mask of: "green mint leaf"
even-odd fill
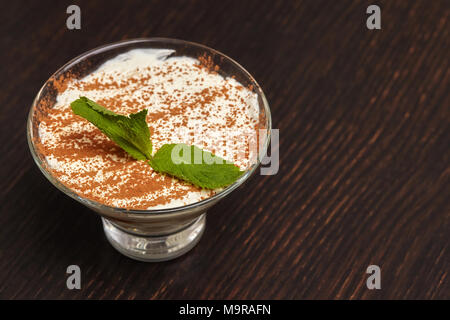
[[[107,136],[137,160],[145,160],[151,158],[152,148],[150,137],[150,132],[146,120],[147,110],[143,110],[128,117],[117,114],[105,108],[93,101],[85,97],[81,97],[71,103],[72,112],[84,118],[93,124],[103,132]]]
[[[189,146],[185,144],[165,144],[157,151],[153,158],[150,159],[149,163],[155,171],[171,175],[202,188],[213,189],[221,188],[232,184],[236,179],[242,175],[243,171],[240,171],[238,167],[231,163],[228,163],[223,159],[199,148],[195,146]]]

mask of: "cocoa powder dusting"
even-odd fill
[[[42,100],[39,115],[35,117],[39,123],[39,138],[35,143],[39,151],[46,159],[52,173],[60,182],[81,196],[107,205],[131,209],[146,209],[167,205],[174,201],[181,201],[179,205],[208,198],[218,191],[202,190],[190,184],[156,172],[144,161],[135,160],[86,120],[72,113],[70,103],[74,97],[85,95],[117,113],[126,115],[148,108],[147,120],[151,133],[154,152],[165,143],[183,143],[194,144],[208,151],[215,151],[217,155],[235,161],[243,170],[250,165],[250,154],[247,141],[236,133],[251,131],[258,127],[259,114],[254,114],[253,94],[233,79],[225,79],[215,74],[218,70],[210,57],[202,56],[199,63],[177,61],[139,67],[126,73],[113,70],[98,71],[83,79],[79,80],[68,77],[53,79],[53,85],[59,93],[57,102],[50,105],[50,101]],[[215,137],[221,131],[237,135],[231,144],[225,142],[231,138]]]

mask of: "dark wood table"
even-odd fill
[[[449,299],[450,127],[449,61],[450,51],[449,19],[450,5],[449,0],[419,1],[170,1],[33,1],[9,1],[0,5],[1,45],[0,128],[1,134],[0,183],[1,201],[0,224],[0,298],[75,299],[81,298],[106,299],[323,299]],[[239,192],[235,192],[209,212],[206,231],[201,241],[191,252],[173,261],[153,264],[133,261],[116,252],[105,239],[99,217],[53,187],[33,163],[26,141],[26,118],[31,102],[41,86],[52,73],[71,58],[100,45],[128,38],[159,36],[185,39],[213,47],[239,61],[261,84],[271,106],[274,128],[280,128],[280,171],[274,176],[255,175]],[[382,30],[368,30],[366,9],[371,3],[381,6]],[[66,8],[74,2],[80,6],[82,15],[81,30],[68,30]],[[66,268],[71,264],[79,265],[82,271],[81,290],[68,290]],[[381,290],[368,290],[366,269],[371,263],[381,267]]]

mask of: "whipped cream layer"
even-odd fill
[[[197,202],[214,195],[218,190],[203,190],[183,181],[155,172],[146,162],[135,160],[86,120],[73,114],[69,104],[81,96],[86,96],[116,113],[127,115],[144,109],[148,110],[147,122],[150,129],[154,153],[165,143],[183,143],[197,146],[233,162],[243,171],[251,165],[255,156],[249,147],[249,141],[254,135],[259,122],[259,108],[256,94],[232,78],[225,78],[196,59],[185,57],[169,57],[175,51],[163,49],[136,49],[120,55],[108,61],[83,79],[66,81],[64,87],[58,95],[56,103],[39,122],[40,147],[55,177],[79,195],[112,206],[133,209],[161,209],[181,206]]]

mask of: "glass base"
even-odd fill
[[[121,229],[106,219],[102,217],[103,226],[106,237],[113,247],[121,253],[130,258],[141,261],[148,262],[157,262],[170,260],[178,257],[184,254],[194,247],[200,239],[205,228],[206,214],[204,214],[199,217],[191,224],[185,228],[175,233],[162,236],[147,236],[132,234]]]

